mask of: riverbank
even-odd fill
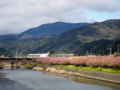
[[[3,69],[4,67],[4,63],[1,63],[0,61],[0,69]]]
[[[58,67],[56,66],[42,65],[40,66],[36,66],[32,68],[32,70],[41,71],[49,72],[53,73],[62,74],[73,75],[83,77],[94,79],[103,81],[115,83],[120,84],[120,74],[107,73],[103,72],[94,71],[90,71],[78,69],[75,69],[67,67],[68,68],[59,66]]]
[[[9,63],[4,63],[4,67],[11,67],[11,64]]]
[[[25,68],[34,70],[39,71],[43,71],[53,73],[60,74],[61,75],[62,74],[71,75],[83,77],[94,79],[103,81],[115,83],[120,84],[120,74],[110,73],[95,71],[84,70],[80,69],[76,69],[68,67],[64,67],[59,65],[53,66],[54,65],[50,65],[44,64],[46,65],[37,64],[31,63],[33,64],[28,64],[22,65],[24,64],[20,63],[18,64],[19,68]],[[11,65],[7,64],[7,65],[5,63],[5,66],[9,66],[8,67]]]
[[[72,75],[64,74],[57,74],[49,72],[45,72],[41,71],[42,72],[32,70],[30,69],[13,69],[11,72],[10,68],[6,67],[6,69],[5,67],[3,71],[2,69],[0,73],[5,73],[5,78],[2,78],[3,81],[0,82],[0,90],[55,90],[57,87],[57,90],[80,90],[78,89],[87,90],[97,90],[95,89],[100,90],[120,90],[120,88],[119,84],[110,83],[97,80],[85,78]],[[73,82],[74,81],[76,82]]]

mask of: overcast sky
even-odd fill
[[[51,23],[59,21],[66,22],[76,23],[79,22],[91,22],[102,21],[110,19],[119,19],[120,17],[120,0],[0,0],[0,35],[5,34],[17,34],[22,32],[30,28],[39,26],[39,25],[47,23]]]

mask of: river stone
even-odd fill
[[[67,72],[64,70],[57,70],[57,73],[61,74],[65,74]]]
[[[37,66],[32,69],[38,71],[43,71],[43,69],[44,68],[40,67]]]
[[[48,72],[56,72],[56,68],[53,68],[49,67],[45,70]]]

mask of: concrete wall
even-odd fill
[[[37,66],[32,69],[34,70],[41,71],[45,70],[43,71],[49,72],[61,74],[76,75],[77,76],[90,78],[100,80],[109,82],[116,83],[120,84],[120,74],[107,73],[94,71],[80,70],[81,69],[78,70],[70,68],[58,67],[44,66]]]

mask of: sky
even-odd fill
[[[0,0],[0,35],[9,34],[18,34],[27,30],[28,29],[36,27],[41,25],[42,24],[51,23],[59,21],[66,22],[74,23],[83,22],[88,22],[90,23],[99,22],[111,19],[120,19],[120,0]]]

